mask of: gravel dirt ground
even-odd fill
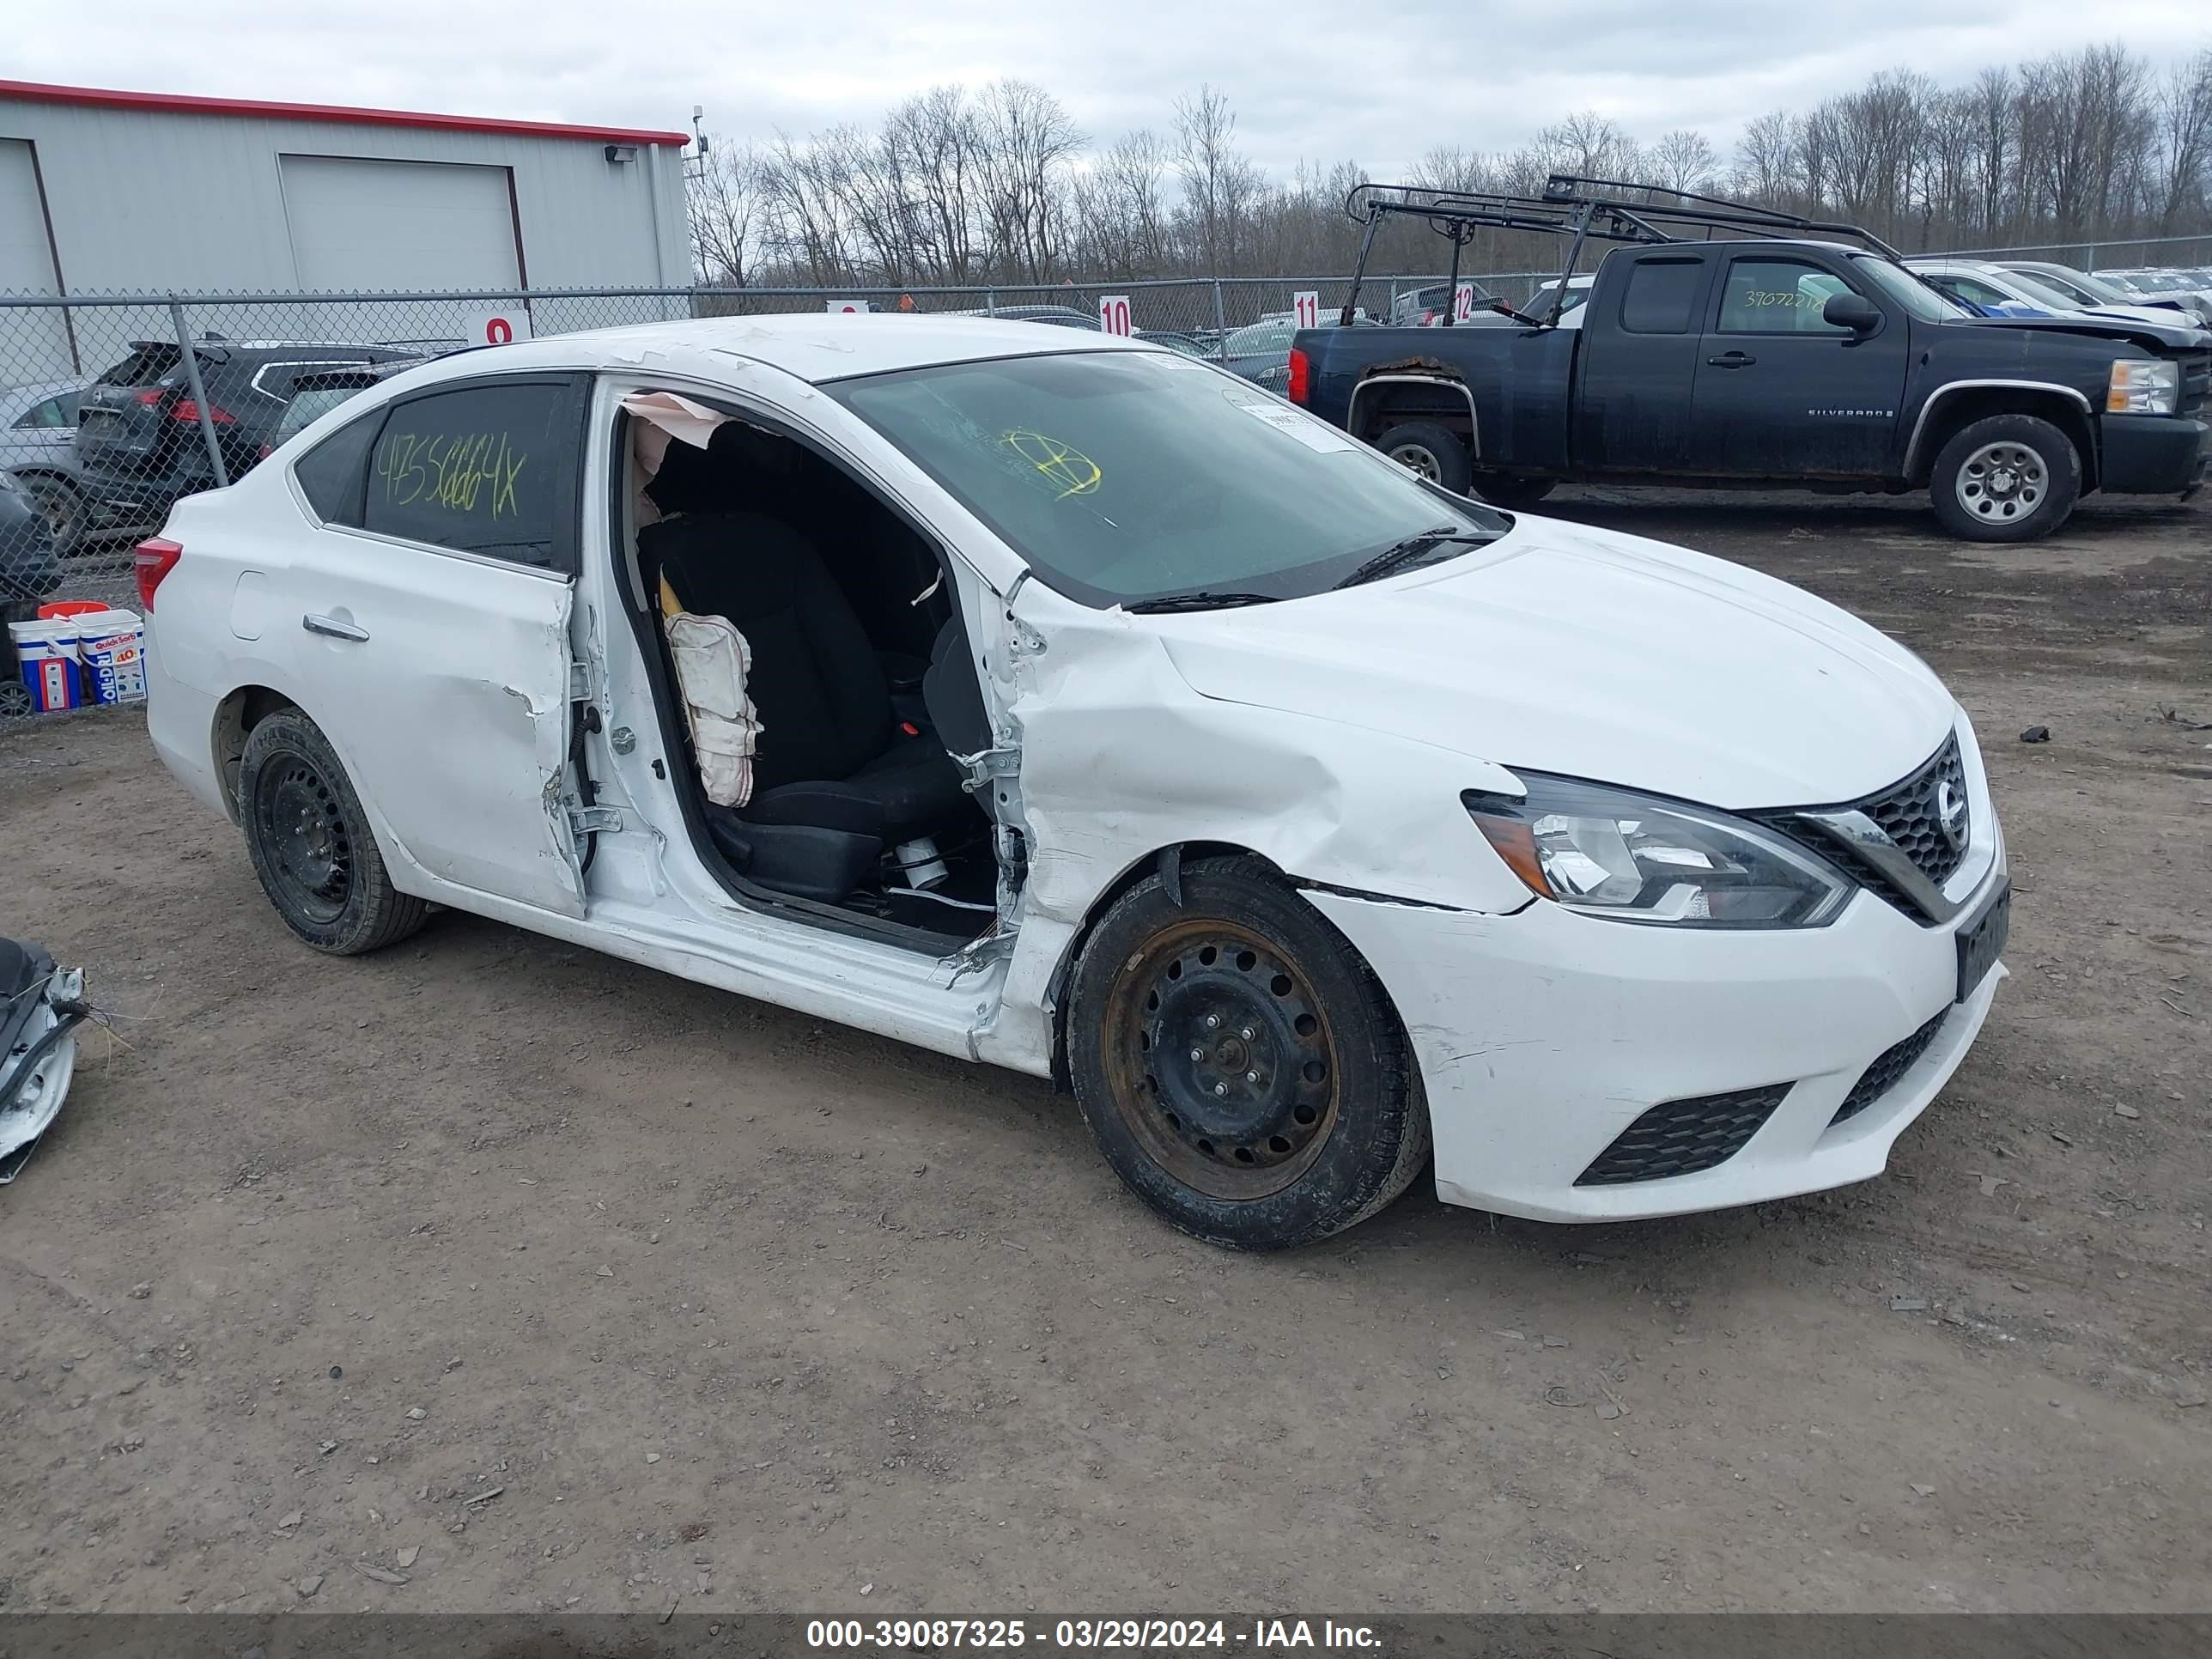
[[[2212,1608],[2212,510],[2093,501],[2060,538],[2019,550],[1943,541],[1919,501],[1577,494],[1553,510],[1741,559],[1857,609],[1929,657],[1981,730],[2020,884],[2007,986],[1978,1048],[1875,1182],[1712,1218],[1577,1231],[1447,1209],[1421,1191],[1347,1237],[1273,1259],[1225,1255],[1166,1231],[1115,1185],[1069,1102],[1030,1079],[969,1067],[453,914],[386,955],[334,962],[295,945],[257,890],[237,833],[187,801],[128,714],[68,717],[0,736],[0,927],[84,964],[115,1034],[93,1036],[65,1115],[0,1203],[0,1607],[33,1609],[980,1612]]]

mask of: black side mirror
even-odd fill
[[[1821,314],[1823,321],[1832,326],[1844,328],[1857,335],[1868,334],[1881,326],[1884,314],[1875,303],[1857,293],[1845,292],[1832,295],[1825,302]]]

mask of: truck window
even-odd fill
[[[1827,298],[1847,289],[1847,285],[1824,269],[1802,261],[1762,256],[1734,259],[1729,265],[1721,304],[1718,328],[1723,333],[1809,333],[1844,334],[1849,331],[1827,324],[1820,315]]]
[[[1635,263],[1621,301],[1620,325],[1625,332],[1677,335],[1692,331],[1693,312],[1703,271],[1703,262],[1695,258],[1644,258]]]

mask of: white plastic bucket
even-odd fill
[[[80,666],[82,695],[86,703],[116,704],[145,700],[143,621],[133,611],[114,609],[69,618],[77,629],[76,653]]]
[[[77,708],[81,701],[80,665],[77,654],[78,629],[76,617],[11,623],[8,626],[10,641],[33,708],[41,713]]]

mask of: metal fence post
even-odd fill
[[[1227,341],[1228,332],[1225,321],[1223,286],[1220,279],[1217,276],[1212,281],[1212,285],[1214,325],[1217,331],[1217,349],[1221,362],[1225,366],[1228,360]]]
[[[995,319],[997,314],[995,289],[986,290],[986,315]]]
[[[228,482],[209,400],[205,392],[181,303],[173,292],[167,296],[168,307],[190,391],[198,414],[198,422],[211,465],[216,487],[223,487]]]

